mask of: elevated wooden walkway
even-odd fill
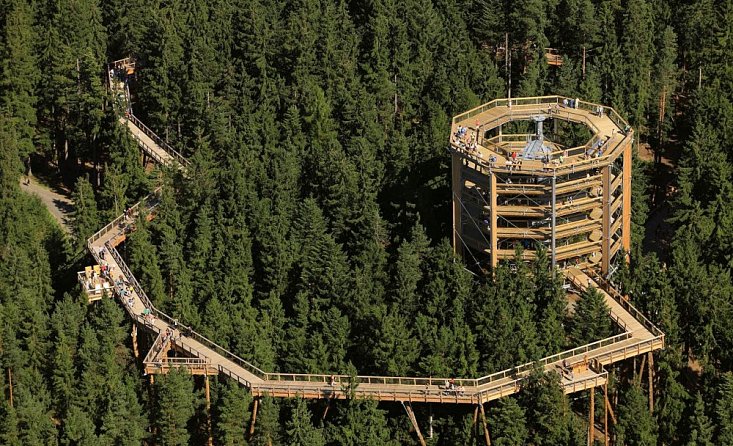
[[[611,310],[609,314],[624,333],[547,357],[536,362],[521,365],[482,377],[455,379],[453,388],[445,387],[450,378],[373,376],[355,376],[318,374],[269,373],[230,352],[154,307],[116,248],[134,228],[133,218],[144,210],[147,215],[154,216],[159,190],[131,208],[131,215],[118,217],[88,239],[88,249],[97,261],[101,264],[100,252],[104,253],[104,260],[111,268],[113,281],[122,280],[129,291],[127,296],[120,296],[118,285],[114,287],[114,293],[134,321],[158,336],[144,362],[146,373],[166,373],[173,367],[185,367],[194,374],[212,375],[224,374],[250,389],[254,396],[266,394],[276,397],[301,397],[324,399],[344,399],[352,393],[358,398],[370,398],[385,401],[479,404],[519,392],[522,382],[536,366],[560,373],[565,393],[572,393],[606,384],[606,374],[602,366],[664,347],[664,334],[608,285],[589,272],[573,269],[566,270],[567,278],[580,290],[590,286],[599,288]],[[187,161],[131,115],[122,121],[147,154],[160,163],[183,169],[189,165]],[[166,353],[170,349],[187,354],[186,358],[170,358]],[[574,373],[565,373],[570,366]]]

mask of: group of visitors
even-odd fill
[[[465,396],[465,387],[461,385],[456,385],[455,378],[451,378],[450,380],[446,380],[444,384],[444,394],[453,394],[457,396]]]

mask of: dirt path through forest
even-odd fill
[[[53,190],[46,186],[38,182],[37,178],[31,177],[27,185],[24,180],[28,177],[24,177],[21,181],[21,189],[30,194],[38,196],[54,218],[67,233],[71,233],[70,221],[73,210],[73,203],[67,191],[60,190]]]

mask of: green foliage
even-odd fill
[[[526,422],[524,408],[518,404],[514,398],[506,398],[499,400],[497,407],[489,411],[489,425],[493,427],[491,434],[492,444],[499,446],[521,446],[527,443],[529,434]]]
[[[617,414],[618,420],[616,427],[617,440],[623,444],[638,446],[645,445],[649,446],[657,444],[657,432],[656,425],[649,411],[647,399],[638,385],[633,385],[624,392],[623,397],[619,405]]]
[[[86,249],[86,240],[99,229],[101,221],[98,212],[94,191],[91,184],[87,178],[79,178],[76,183],[72,197],[74,204],[73,228],[77,246],[79,250]]]
[[[158,377],[155,386],[156,397],[154,411],[153,410],[156,430],[156,441],[162,444],[173,445],[188,445],[191,437],[187,427],[188,422],[195,413],[196,403],[196,396],[194,392],[192,376],[184,369],[175,369],[169,373]]]
[[[323,430],[313,426],[311,422],[312,417],[304,400],[298,398],[294,402],[290,418],[285,427],[288,438],[288,446],[325,446],[326,443],[324,437]]]
[[[581,295],[575,306],[574,314],[572,320],[571,335],[576,344],[581,345],[607,338],[612,334],[612,321],[610,315],[610,309],[606,303],[602,293],[595,288],[589,286]]]

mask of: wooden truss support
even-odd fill
[[[648,355],[648,362],[647,360],[648,368],[649,402],[649,411],[651,415],[653,413],[654,405],[654,393],[653,382],[654,376],[653,367],[653,352],[649,350]]]
[[[327,403],[321,418],[323,420],[325,420],[328,412],[330,408],[331,402],[333,398],[333,397],[326,399],[326,403]]]
[[[251,440],[254,434],[256,420],[258,407],[259,399],[260,398],[255,398],[254,400],[251,421],[248,434],[249,439]]]
[[[639,386],[640,385],[643,379],[643,375],[646,364],[646,356],[642,356],[641,363],[637,374],[636,375],[636,382]]]
[[[589,446],[593,446],[594,442],[595,432],[595,416],[594,412],[595,406],[595,388],[590,388],[589,420],[588,443]]]
[[[402,404],[414,428],[419,441],[421,446],[426,446],[425,440],[421,432],[414,413],[410,404],[406,404],[403,402]]]
[[[135,360],[139,359],[139,350],[137,336],[137,324],[133,323],[131,333],[134,357],[137,359]]]
[[[491,446],[491,442],[488,427],[488,425],[483,404],[484,403],[480,403],[479,406],[483,428],[485,441],[486,446]]]
[[[206,401],[207,423],[207,432],[208,436],[207,445],[209,446],[213,446],[212,428],[211,415],[210,387],[209,381],[209,377],[208,373],[204,375],[205,381],[205,393]]]
[[[477,405],[474,410],[472,425],[474,438],[478,438],[478,427],[477,423],[478,419],[479,406]]]
[[[606,387],[604,398],[605,396],[605,400],[606,406],[611,417],[612,421],[614,425],[618,422],[613,411],[612,406],[608,397],[607,389]]]
[[[608,420],[608,416],[609,402],[607,396],[607,382],[604,385],[604,445],[609,446]]]

